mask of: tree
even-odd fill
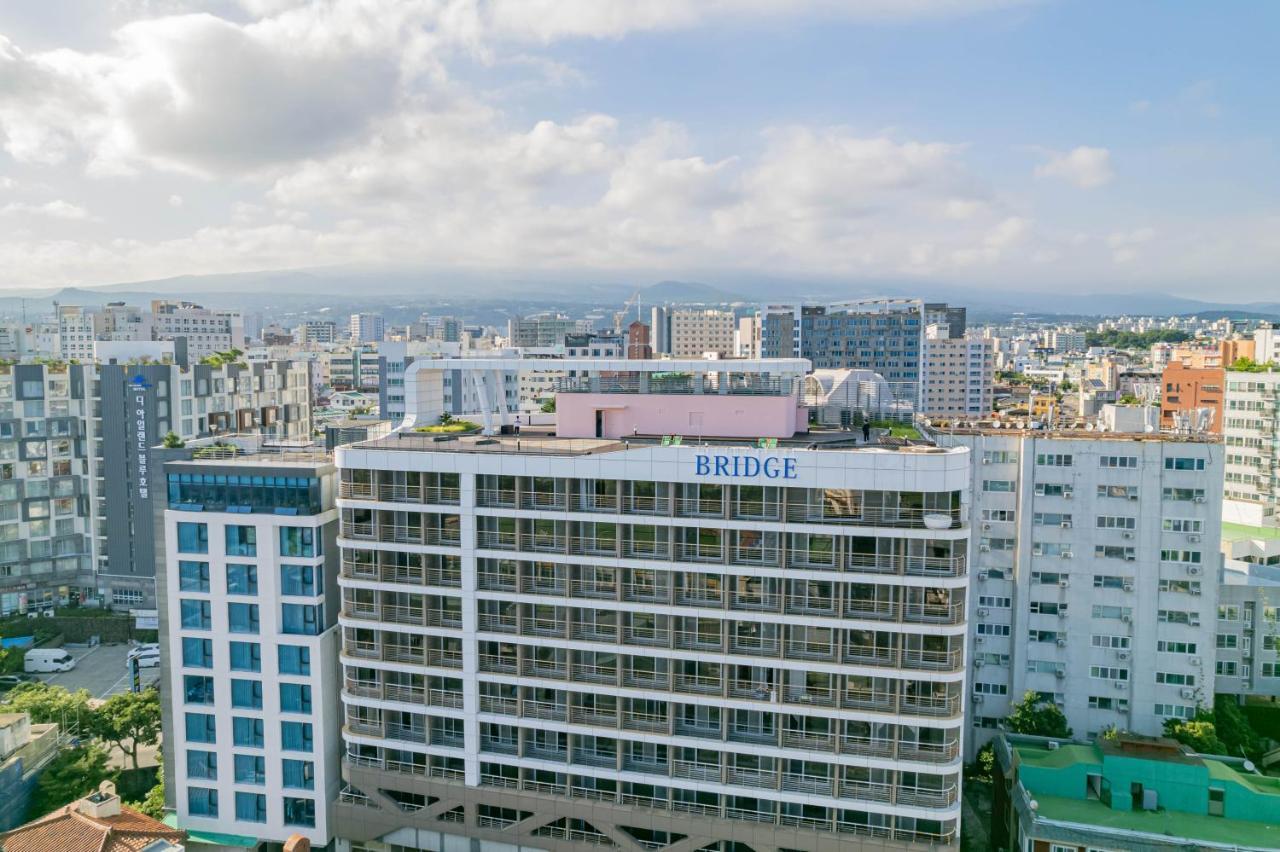
[[[556,402],[554,398],[549,399],[545,400],[541,403],[540,410],[544,413],[556,413]]]
[[[1270,365],[1260,364],[1249,358],[1243,357],[1235,360],[1227,367],[1227,372],[1239,372],[1256,373],[1267,372]]]
[[[1228,750],[1226,746],[1217,734],[1212,711],[1200,709],[1192,720],[1166,719],[1164,723],[1164,731],[1165,735],[1189,747],[1200,754],[1226,754]]]
[[[48,766],[40,776],[25,818],[30,821],[70,802],[94,792],[104,780],[114,779],[115,773],[109,769],[107,752],[95,745],[86,745],[62,751]]]
[[[444,412],[439,415],[438,424],[442,426],[448,426],[453,420],[452,415],[448,412]]]
[[[1073,735],[1063,712],[1055,703],[1043,700],[1035,691],[1027,691],[1021,700],[1013,708],[1006,721],[1009,730],[1014,733],[1059,738],[1068,738]]]
[[[95,714],[93,733],[101,740],[112,745],[129,757],[134,769],[138,768],[139,753],[142,747],[157,744],[161,728],[161,712],[158,692],[152,688],[139,692],[124,692],[112,696],[98,708]]]
[[[163,438],[163,447],[171,449],[184,447],[185,443],[177,433],[173,431],[169,431]]]
[[[162,820],[165,814],[164,768],[162,763],[158,766],[155,784],[147,793],[143,799],[137,802],[130,803],[130,807],[155,819]]]
[[[33,724],[55,723],[60,725],[64,731],[75,733],[92,731],[95,712],[89,705],[91,697],[87,690],[79,690],[73,693],[60,686],[53,686],[42,682],[21,684],[9,692],[0,706],[0,712],[11,713],[29,713]]]
[[[1260,760],[1264,751],[1261,739],[1241,710],[1235,698],[1230,695],[1222,694],[1216,696],[1213,715],[1216,732],[1224,746],[1226,754],[1248,757],[1256,762]]]

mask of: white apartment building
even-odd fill
[[[211,310],[190,302],[172,302],[164,300],[152,300],[151,308],[152,336],[154,340],[174,340],[180,337],[186,340],[188,358],[194,361],[215,353],[244,348],[246,341],[242,314],[238,311]]]
[[[94,359],[93,347],[96,338],[95,319],[93,312],[78,306],[58,306],[56,314],[58,329],[58,354],[61,359],[86,361]]]
[[[737,321],[732,311],[688,309],[675,309],[670,311],[670,354],[675,358],[698,358],[709,352],[714,352],[718,357],[725,358],[735,357]]]
[[[295,340],[299,345],[314,344],[330,345],[338,342],[337,328],[335,322],[328,320],[314,320],[301,323],[294,331]]]
[[[167,705],[165,715],[166,782],[172,784],[178,827],[194,831],[237,835],[280,844],[296,832],[321,847],[336,833],[329,809],[340,791],[339,687],[334,489],[336,477],[332,461],[295,455],[243,455],[233,458],[172,461],[165,465],[169,507],[164,513],[164,567],[160,573]]]
[[[587,363],[590,381],[568,380],[558,396],[555,432],[436,439],[406,431],[339,449],[343,606],[344,789],[334,813],[345,844],[379,850],[427,832],[438,847],[570,849],[585,844],[662,847],[845,850],[866,841],[887,850],[958,841],[965,670],[968,454],[964,449],[905,451],[851,449],[847,432],[804,433],[807,418],[797,413],[802,360],[758,361],[673,384],[652,375],[717,363],[631,360],[637,382],[617,380],[615,361]],[[415,363],[407,375],[413,423],[435,420],[443,372],[467,369],[456,361]],[[645,418],[688,443],[634,440],[631,418]],[[721,438],[697,447],[686,410],[696,410]],[[731,430],[735,425],[777,441],[768,448]]]
[[[1223,439],[1226,449],[1226,466],[1223,515],[1227,522],[1253,527],[1277,527],[1276,507],[1280,499],[1280,464],[1277,460],[1277,451],[1280,447],[1280,372],[1269,371],[1254,373],[1227,372],[1223,417]]]
[[[993,341],[983,338],[949,337],[947,328],[932,324],[926,331],[923,347],[923,413],[929,416],[954,418],[987,416],[992,412],[995,363]]]
[[[1064,328],[1043,331],[1042,338],[1045,347],[1058,354],[1074,352],[1084,352],[1087,347],[1087,332]]]
[[[1220,578],[1217,620],[1216,693],[1280,698],[1280,543],[1280,539],[1266,532],[1229,526],[1224,528],[1223,541],[1224,566]]]
[[[374,343],[381,342],[385,336],[385,323],[382,315],[374,313],[359,313],[351,315],[349,323],[349,338],[356,343]]]
[[[1092,736],[1113,727],[1147,735],[1159,735],[1166,717],[1186,718],[1213,700],[1223,447],[1212,442],[1133,436],[976,429],[940,432],[936,437],[944,445],[969,447],[974,465],[974,490],[969,509],[975,559],[970,606],[973,681],[969,708],[970,754],[994,736],[1012,704],[1030,690],[1061,706],[1076,736]]]

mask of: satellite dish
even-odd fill
[[[1243,768],[1247,771],[1252,772],[1256,772],[1256,768],[1252,761],[1246,759],[1243,763]]]
[[[1085,426],[1085,430],[1088,431],[1094,431],[1095,427],[1096,426],[1092,423],[1087,423]]]

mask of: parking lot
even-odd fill
[[[130,645],[102,645],[91,648],[69,648],[65,649],[78,661],[76,667],[72,671],[37,675],[43,681],[64,687],[70,690],[86,689],[95,698],[105,699],[114,694],[128,691],[130,687],[129,673],[126,666],[126,659]],[[144,687],[154,683],[159,679],[160,667],[141,669],[141,680]]]

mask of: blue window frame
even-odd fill
[[[240,821],[264,823],[266,819],[266,795],[237,791],[235,795],[235,801],[236,819]]]
[[[286,825],[292,825],[314,827],[315,823],[315,805],[314,800],[310,799],[290,797],[284,797],[284,821]]]
[[[201,554],[208,553],[208,527],[206,523],[188,522],[177,522],[178,553],[192,553]]]
[[[249,717],[233,717],[233,745],[240,747],[247,747],[262,748],[264,741],[264,725],[262,719]]]
[[[279,539],[280,557],[298,557],[309,558],[322,555],[322,545],[319,538],[316,534],[317,530],[311,527],[280,527],[279,532]]]
[[[313,566],[291,565],[280,565],[281,589],[281,595],[313,597],[323,593],[323,576],[322,569]]]
[[[256,566],[245,564],[227,564],[226,569],[226,577],[227,593],[234,595],[257,595],[258,591]]]
[[[228,603],[228,626],[230,632],[244,634],[257,634],[259,630],[259,610],[257,604],[237,603]]]
[[[216,743],[216,718],[213,714],[193,713],[185,713],[185,734],[188,742],[210,744]]]
[[[195,592],[206,593],[210,591],[209,584],[209,566],[207,562],[183,560],[179,562],[179,590],[185,592]]]
[[[238,709],[263,709],[263,690],[261,681],[244,679],[232,679],[231,683],[232,691],[232,707]]]
[[[305,675],[310,675],[310,649],[305,647],[286,645],[279,645],[278,650],[278,665],[280,674]]]
[[[189,704],[201,704],[210,705],[214,703],[214,680],[211,676],[189,675],[184,675],[184,703]]]
[[[232,671],[249,672],[261,672],[261,649],[259,644],[252,642],[233,641],[229,643],[230,653],[230,667]]]
[[[241,525],[228,525],[225,529],[225,537],[226,555],[231,556],[256,556],[256,527]]]
[[[310,686],[302,684],[281,683],[279,687],[281,712],[298,713],[311,713],[312,709],[311,692]]]
[[[310,761],[290,759],[283,759],[282,764],[283,787],[289,789],[301,789],[310,790],[314,789],[314,764]]]
[[[318,605],[282,604],[282,623],[281,628],[283,633],[295,635],[317,635],[321,632],[322,618],[322,608]]]
[[[216,789],[197,787],[187,787],[188,813],[194,816],[213,818],[218,817],[218,793]]]
[[[234,782],[240,784],[265,785],[265,758],[257,755],[235,754],[234,759]]]
[[[312,752],[312,725],[309,723],[281,721],[282,746],[284,750],[291,751]]]
[[[182,629],[201,630],[211,630],[211,603],[206,600],[200,600],[182,599],[180,603],[180,620]]]
[[[203,638],[186,637],[182,638],[183,665],[187,667],[212,669],[213,661],[212,640]]]
[[[217,754],[211,751],[195,750],[186,750],[187,779],[217,781]]]

